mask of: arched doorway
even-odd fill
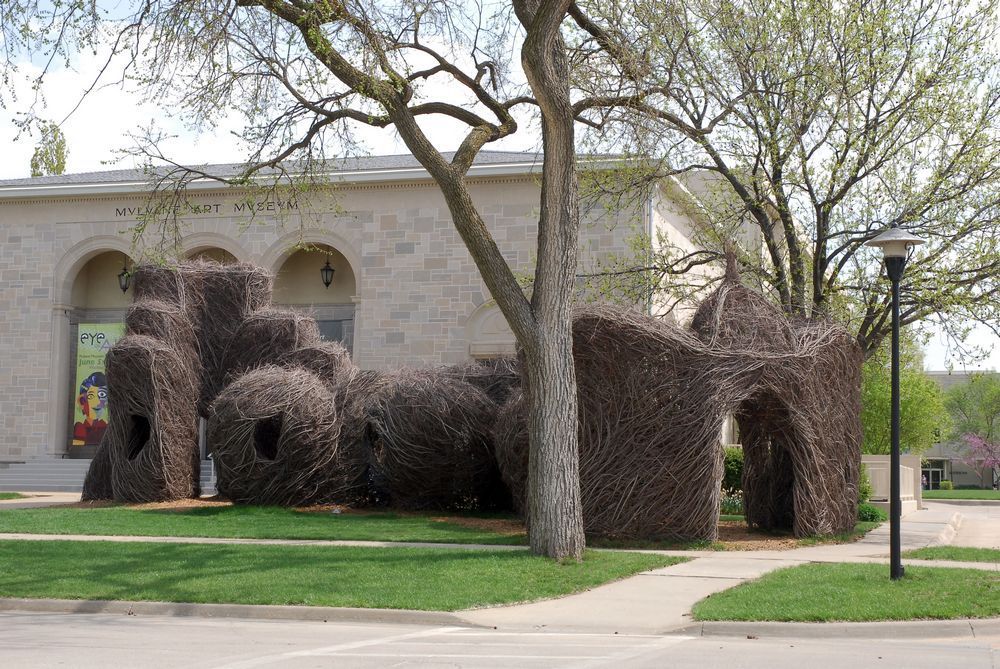
[[[761,529],[791,531],[794,527],[796,507],[795,500],[795,454],[793,450],[797,441],[789,409],[785,403],[771,393],[762,393],[744,401],[734,414],[744,454],[743,490],[744,496],[744,512],[747,524]]]
[[[355,274],[347,258],[335,248],[325,245],[315,245],[293,252],[276,268],[273,299],[275,304],[307,312],[314,316],[324,339],[342,342],[348,351],[353,352],[354,336],[355,305],[353,299],[357,292]],[[322,271],[328,265],[333,271],[329,285],[325,285]]]
[[[122,333],[125,314],[132,300],[131,286],[122,282],[121,273],[131,273],[134,263],[124,251],[97,251],[79,267],[69,289],[69,303],[64,311],[68,318],[68,331],[70,335],[68,355],[64,363],[69,368],[64,378],[70,387],[67,411],[67,439],[60,446],[71,458],[91,458],[96,451],[107,419],[107,383],[104,374],[103,356]]]
[[[239,262],[237,258],[229,251],[218,247],[204,247],[188,251],[185,256],[187,260],[203,260],[216,262],[220,264],[235,264]]]

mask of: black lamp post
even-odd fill
[[[123,293],[128,291],[130,283],[130,273],[127,267],[127,256],[125,256],[123,260],[123,266],[121,271],[117,276],[119,286]]]
[[[329,257],[327,254],[325,265],[320,270],[322,282],[327,289],[329,288],[333,280],[335,270],[331,266],[329,262]]]
[[[903,577],[904,571],[901,559],[900,519],[901,515],[900,476],[900,399],[899,376],[899,309],[900,285],[910,250],[917,245],[924,243],[922,239],[900,229],[895,225],[865,244],[882,249],[888,276],[892,284],[891,388],[891,431],[890,488],[890,579],[897,580]]]

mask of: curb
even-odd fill
[[[1000,635],[1000,618],[976,619],[907,621],[889,621],[845,623],[733,622],[702,622],[671,630],[667,634],[673,636],[769,638],[824,639],[908,639],[929,638],[972,639],[979,637]]]
[[[994,499],[979,500],[961,499],[926,499],[922,500],[927,503],[940,504],[945,504],[961,506],[1000,506],[1000,500]]]
[[[935,539],[930,542],[927,546],[934,546],[947,545],[951,544],[961,525],[964,516],[960,511],[955,511],[948,522]]]
[[[162,616],[327,622],[382,623],[416,625],[482,627],[449,612],[302,606],[174,603],[167,602],[41,599],[0,598],[0,612],[107,614],[137,616]]]

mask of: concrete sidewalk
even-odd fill
[[[667,553],[696,558],[689,562],[642,574],[622,581],[601,586],[581,594],[529,604],[465,612],[459,615],[470,623],[500,628],[632,633],[665,633],[683,628],[691,624],[690,612],[695,603],[708,596],[778,569],[813,562],[887,562],[889,549],[889,524],[884,524],[857,543],[813,546],[784,551],[725,552],[679,551]],[[927,546],[947,544],[954,538],[963,515],[954,508],[930,504],[927,509],[909,514],[901,522],[901,538],[904,551]],[[988,564],[980,567],[995,570],[998,565]],[[920,561],[920,565],[935,566],[933,562]],[[975,568],[969,563],[960,566]]]
[[[81,493],[53,492],[21,492],[25,497],[21,499],[5,500],[0,500],[0,509],[38,508],[56,506],[60,506],[77,503],[81,501]]]

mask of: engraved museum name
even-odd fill
[[[261,201],[244,201],[227,204],[223,203],[191,203],[172,205],[154,205],[115,207],[115,218],[130,218],[172,216],[181,216],[195,214],[251,214],[273,212],[298,211],[298,203],[293,200],[263,200]]]

